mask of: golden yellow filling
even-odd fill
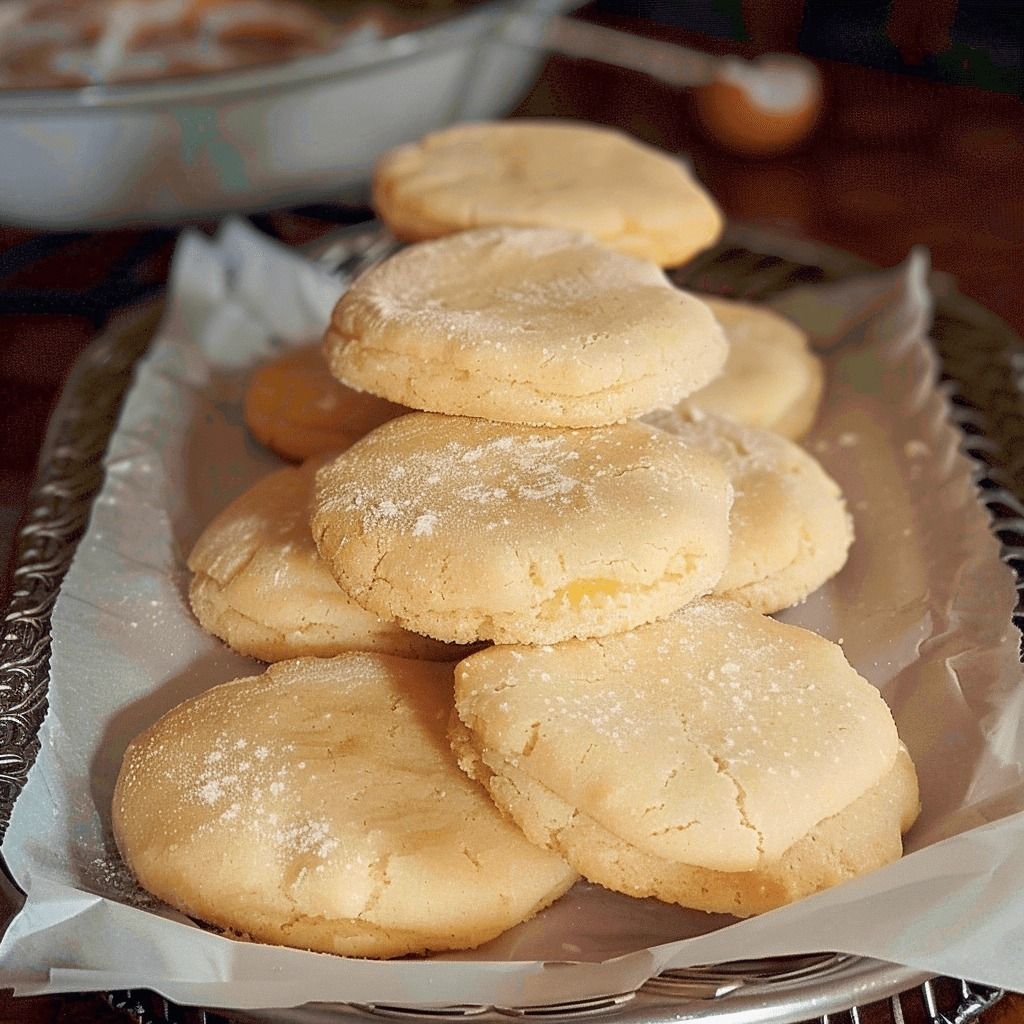
[[[573,608],[578,607],[585,601],[592,603],[595,599],[613,597],[622,592],[623,584],[615,580],[599,578],[574,581],[556,594],[556,600],[566,600]]]

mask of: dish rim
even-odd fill
[[[203,74],[108,85],[99,84],[65,88],[0,88],[0,117],[21,117],[27,115],[81,115],[103,110],[141,111],[183,105],[208,105],[243,98],[255,94],[282,93],[329,81],[339,81],[372,71],[378,72],[425,55],[438,53],[481,40],[521,19],[541,23],[558,13],[581,5],[585,0],[483,0],[479,4],[435,23],[348,47],[342,45],[328,52],[250,67]],[[505,42],[515,43],[512,34],[505,34]]]

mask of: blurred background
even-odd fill
[[[761,0],[696,0],[687,3],[674,0],[600,0],[595,9],[609,14],[644,19],[714,38],[737,41],[751,41],[772,50],[795,51],[814,57],[845,62],[1017,95],[1021,95],[1024,34],[1019,0],[800,0],[768,2]]]

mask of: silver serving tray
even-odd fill
[[[314,1004],[292,1009],[226,1014],[176,1006],[147,992],[111,993],[110,1000],[142,1022],[267,1021],[313,1024],[387,1019],[461,1021],[591,1018],[622,1024],[712,1019],[723,1024],[787,1024],[849,1011],[852,1024],[859,1024],[859,1007],[890,998],[887,1019],[903,1024],[903,1009],[897,993],[912,991],[933,1024],[966,1024],[1001,997],[1001,991],[962,982],[935,982],[920,971],[865,958],[821,955],[720,964],[666,972],[635,991],[554,1006],[520,1007],[457,1006],[427,1011],[396,1006]],[[13,594],[0,639],[0,837],[38,749],[36,736],[46,710],[50,614],[62,580],[83,531],[102,478],[101,461],[136,362],[146,348],[160,316],[159,304],[151,304],[111,327],[84,352],[69,377],[48,429],[27,519],[16,546]],[[1024,428],[1024,343],[1002,320],[948,287],[940,287],[933,333],[956,420],[964,432],[964,450],[975,460],[981,500],[988,506],[1007,561],[1016,571],[1018,594],[1024,593]],[[680,285],[711,293],[760,301],[798,283],[835,280],[872,268],[851,254],[812,243],[779,242],[766,232],[734,226],[719,245],[672,274]],[[319,246],[319,259],[350,272],[379,255],[384,241],[375,226],[358,226]],[[9,903],[17,904],[19,892],[8,882]],[[1024,619],[1020,598],[1014,621]]]

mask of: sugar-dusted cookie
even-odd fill
[[[571,431],[510,426],[482,420],[417,413],[388,422],[319,472],[312,527],[318,548],[341,586],[354,600],[376,614],[442,640],[547,643],[573,636],[600,636],[662,617],[715,586],[727,559],[730,489],[723,467],[708,454],[688,448],[671,435],[640,423]]]
[[[877,690],[855,673],[837,646],[806,630],[782,624],[734,603],[714,599],[692,603],[664,621],[596,641],[569,641],[545,648],[495,647],[467,657],[456,668],[456,710],[475,752],[491,774],[486,784],[495,800],[535,842],[546,842],[569,858],[576,854],[559,843],[559,828],[551,828],[549,805],[520,798],[517,772],[630,847],[666,861],[721,871],[749,871],[775,862],[818,823],[836,814],[881,782],[896,761],[898,741],[891,714]],[[593,868],[581,858],[573,865],[589,877]]]
[[[272,665],[265,674],[221,685],[173,709],[128,747],[113,797],[113,828],[122,855],[143,886],[177,909],[216,926],[260,941],[353,956],[383,957],[477,946],[538,912],[570,887],[577,875],[556,855],[532,846],[495,808],[483,788],[460,772],[444,735],[451,708],[451,667],[378,655],[350,654],[331,659],[301,659]]]
[[[613,129],[568,121],[517,120],[508,122],[464,124],[428,135],[418,142],[392,150],[379,161],[373,179],[373,202],[378,214],[397,237],[409,241],[428,239],[470,228],[499,225],[562,227],[589,233],[611,248],[667,266],[677,265],[712,244],[721,232],[722,218],[716,206],[682,162]]]
[[[707,306],[692,296],[673,288],[656,265],[608,250],[580,234],[557,229],[492,228],[463,233],[405,249],[361,276],[338,303],[324,341],[331,372],[349,385],[416,409],[516,423],[571,427],[605,425],[671,405],[708,382],[721,370],[727,356],[725,337]]]
[[[795,440],[807,433],[814,421],[822,395],[824,376],[821,360],[810,351],[806,334],[790,321],[768,308],[701,295],[724,329],[729,342],[729,354],[722,374],[685,401],[687,405],[749,425],[768,430]]]
[[[341,383],[329,372],[321,345],[315,344],[294,349],[258,367],[252,374],[245,394],[243,407],[245,422],[256,439],[286,459],[298,461],[320,454],[342,450],[385,421],[408,411],[376,396],[352,390]]]
[[[453,660],[461,651],[382,620],[350,601],[337,585],[317,551],[309,527],[310,505],[318,460],[312,460],[300,467],[283,469],[268,475],[226,507],[204,530],[187,561],[194,575],[190,590],[191,605],[201,625],[241,653],[269,661],[306,656],[329,656],[348,651],[373,651],[427,660]]]
[[[902,744],[894,765],[881,781],[842,810],[815,825],[808,834],[789,847],[778,860],[747,871],[721,871],[688,865],[643,852],[554,794],[523,771],[505,763],[498,781],[471,745],[466,727],[453,715],[450,737],[461,764],[470,776],[500,790],[513,818],[531,823],[530,838],[545,848],[557,848],[592,881],[624,894],[642,898],[653,897],[693,909],[742,917],[763,913],[884,866],[902,856],[902,839],[920,812],[916,769]]]
[[[768,614],[799,603],[842,568],[853,539],[852,523],[839,487],[810,454],[782,436],[683,407],[651,414],[645,421],[680,437],[685,443],[709,452],[722,462],[730,476],[735,495],[730,517],[731,543],[729,561],[714,592]]]

